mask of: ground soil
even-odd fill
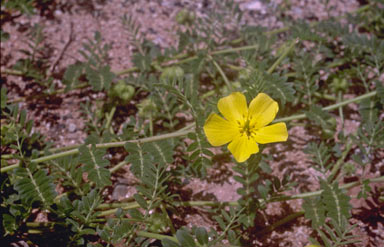
[[[56,0],[54,5],[39,9],[40,13],[29,17],[24,15],[2,24],[2,29],[11,34],[9,41],[1,43],[1,69],[9,68],[25,55],[20,51],[28,48],[29,35],[28,31],[35,23],[44,26],[44,48],[43,52],[51,64],[57,62],[57,66],[51,72],[56,75],[55,84],[62,87],[60,77],[67,66],[82,58],[78,51],[82,49],[82,45],[88,38],[92,39],[95,31],[99,31],[103,38],[103,42],[112,45],[108,55],[113,72],[132,67],[131,57],[133,49],[129,42],[130,34],[122,25],[121,18],[124,14],[133,16],[140,24],[143,35],[163,49],[177,44],[176,35],[177,25],[174,19],[179,10],[186,8],[198,15],[203,15],[214,7],[213,1],[200,0],[196,1],[179,0],[135,1],[112,0],[108,1],[96,0],[92,1]],[[82,143],[88,135],[84,131],[84,121],[79,104],[101,96],[85,90],[76,90],[50,98],[28,100],[28,96],[36,93],[37,88],[28,81],[18,76],[2,75],[1,83],[6,85],[9,90],[10,101],[27,97],[18,104],[28,110],[28,116],[35,121],[35,130],[42,133],[58,147]],[[271,175],[281,178],[288,173],[300,186],[296,186],[292,194],[319,189],[317,178],[320,174],[312,167],[309,157],[302,151],[308,143],[316,139],[305,126],[296,124],[290,126],[288,143],[272,145],[263,152],[273,154],[274,159],[269,163],[273,171]],[[218,160],[209,172],[207,180],[190,179],[185,181],[185,186],[179,189],[187,195],[188,200],[234,201],[240,197],[235,190],[240,186],[233,178],[230,159]],[[352,199],[352,223],[357,224],[354,234],[362,241],[356,246],[384,246],[384,206],[377,201],[377,196],[366,199]],[[301,217],[272,231],[257,237],[254,242],[254,246],[304,246],[308,244],[308,237],[313,234],[308,221]],[[294,19],[319,20],[349,12],[359,7],[359,1],[329,1],[332,10],[328,12],[322,1],[310,0],[292,0],[292,9],[285,14]],[[279,0],[271,1],[236,1],[244,13],[243,22],[252,25],[261,25],[271,29],[282,27],[283,23],[279,22],[273,12],[276,5],[284,4],[288,1]],[[292,213],[301,210],[301,200],[295,200],[282,203],[272,203],[259,215],[258,226],[261,229]],[[117,201],[131,197],[135,192],[135,180],[127,165],[113,178],[115,182],[109,200]],[[209,228],[216,225],[203,209],[186,210],[185,217],[177,220],[188,226],[196,225]],[[358,127],[359,121],[356,106],[351,105],[345,123],[345,131],[352,132]],[[368,172],[368,178],[383,175],[384,162],[377,159]],[[350,189],[350,195],[355,196],[358,192],[358,188]],[[378,191],[377,186],[373,186],[373,191]],[[356,171],[358,176],[364,171]],[[384,157],[384,153],[377,156]]]

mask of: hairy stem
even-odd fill
[[[355,98],[346,100],[329,106],[322,108],[322,110],[326,111],[330,111],[349,104],[355,102],[361,101],[361,100],[375,96],[377,93],[376,91],[372,91],[372,92],[356,97]],[[305,119],[307,115],[303,114],[299,114],[297,115],[293,115],[293,116],[276,119],[272,122],[279,122],[283,121],[285,122],[294,120]]]
[[[138,208],[141,206],[136,202],[130,202],[128,203],[110,203],[112,204],[104,203],[99,205],[98,208],[100,210],[104,210],[97,216],[101,217],[113,214],[120,208],[125,210],[130,209]],[[194,201],[176,202],[172,203],[176,206],[193,207],[202,207],[206,206],[206,207],[229,206],[239,206],[238,201],[228,201],[224,202],[212,201]],[[280,196],[269,199],[268,202],[273,202],[293,200],[308,198],[320,195],[324,190],[317,190],[317,191],[302,193],[294,195],[288,196]],[[363,183],[360,181],[357,181],[345,184],[340,186],[340,189],[349,189],[360,185]],[[384,176],[368,179],[370,183],[384,183]],[[260,204],[265,204],[267,200],[259,199]]]
[[[106,143],[96,144],[96,148],[105,148],[122,147],[129,142],[134,143],[138,143],[153,142],[173,138],[184,136],[194,131],[194,129],[192,128],[186,130],[173,132],[171,133],[155,136],[140,139],[117,142]],[[357,97],[356,98],[350,99],[322,108],[323,110],[328,111],[333,110],[351,103],[361,101],[361,100],[375,96],[378,93],[375,91],[373,91]],[[81,145],[76,145],[74,149],[50,155],[45,156],[35,159],[30,160],[33,163],[39,163],[54,159],[71,155],[78,154],[80,150],[76,149]],[[305,119],[307,115],[303,114],[293,115],[293,116],[276,119],[272,123],[279,122],[285,122],[294,120]],[[1,173],[9,171],[19,166],[19,163],[1,168]]]

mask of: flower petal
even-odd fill
[[[258,144],[256,142],[253,138],[248,138],[248,136],[244,134],[242,135],[237,135],[233,140],[228,146],[228,148],[235,158],[237,162],[243,162],[247,160],[250,156],[252,154],[259,152]]]
[[[233,140],[234,136],[240,133],[236,125],[234,125],[230,122],[224,119],[218,115],[214,113],[211,113],[205,123],[203,128],[208,140],[211,145],[215,146],[219,146],[227,143]]]
[[[282,122],[268,126],[264,127],[256,131],[256,136],[255,134],[254,138],[258,143],[262,144],[276,142],[286,141],[288,137],[288,133],[287,131],[286,124]]]
[[[243,120],[248,114],[247,104],[245,96],[242,93],[238,92],[234,92],[228,96],[221,98],[218,102],[218,108],[221,113],[227,120],[232,121],[237,121],[235,120],[243,121]]]
[[[258,129],[272,122],[273,119],[275,118],[279,108],[277,102],[275,101],[266,94],[262,93],[260,93],[251,101],[249,109],[250,125],[253,126],[254,124],[254,128]]]

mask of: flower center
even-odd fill
[[[256,131],[254,123],[251,127],[250,122],[251,122],[249,118],[245,118],[242,122],[238,121],[239,129],[241,134],[246,134],[248,138],[254,136]]]

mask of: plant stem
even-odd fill
[[[139,231],[138,233],[137,231],[137,235],[143,237],[154,239],[162,240],[167,238],[168,239],[176,243],[179,243],[177,239],[176,238],[176,237],[154,233],[147,232],[143,231]]]
[[[340,168],[341,165],[343,164],[344,160],[350,151],[352,147],[352,143],[348,142],[346,146],[344,151],[343,151],[342,155],[338,160],[337,162],[333,167],[330,174],[327,179],[329,183],[330,182],[334,179],[334,178],[336,174]]]
[[[186,135],[191,132],[193,131],[191,130],[187,130],[185,131],[179,131],[167,134],[154,136],[152,137],[143,138],[135,140],[132,140],[117,142],[106,143],[96,144],[96,148],[105,148],[122,147],[127,143],[136,143],[141,142],[139,143],[153,142],[171,138],[174,138]],[[46,156],[36,159],[31,160],[31,162],[35,163],[39,163],[58,158],[79,153],[79,151],[77,148],[71,150],[56,154]]]
[[[339,113],[341,121],[342,129],[344,129],[344,118],[342,106],[341,106],[337,109],[339,109]],[[343,100],[343,96],[341,91],[338,91],[337,98],[338,102],[342,102]]]
[[[99,205],[97,209],[103,210],[100,214],[97,216],[102,217],[113,214],[120,208],[124,210],[130,209],[139,208],[140,208],[140,205],[136,202],[130,202],[126,203],[110,203],[112,204],[104,203]],[[183,202],[174,202],[175,207],[176,206],[191,207],[198,207],[207,206],[211,207],[220,206],[237,206],[239,205],[237,201],[228,202],[208,201],[185,201]],[[103,209],[108,209],[107,211]]]
[[[116,106],[113,106],[109,114],[107,112],[106,115],[107,122],[105,128],[105,129],[109,129],[111,127],[111,123],[114,115],[116,111]],[[112,132],[111,134],[113,134]]]
[[[285,224],[295,219],[304,215],[304,212],[302,211],[300,211],[289,215],[282,219],[269,226],[268,226],[262,230],[256,233],[256,236],[259,236],[265,234],[269,232],[271,232],[280,226]]]
[[[13,159],[14,157],[14,155],[12,154],[1,154],[1,159],[5,160],[8,159]]]
[[[372,97],[376,95],[377,93],[376,91],[372,91],[363,95],[350,99],[322,108],[322,110],[326,111],[330,111],[338,108],[345,105],[363,100],[364,99]],[[302,119],[306,118],[306,115],[304,114],[299,114],[297,115],[293,115],[293,116],[276,119],[273,122],[273,123],[278,122],[282,122],[282,121],[286,122],[289,121]]]
[[[187,201],[183,202],[174,202],[174,206],[194,207],[211,206],[209,207],[222,206],[239,206],[238,201],[229,201],[225,202],[211,201]],[[130,209],[138,208],[141,206],[136,202],[131,202],[129,203],[113,203],[109,204],[105,203],[99,205],[97,209],[101,209],[114,208],[112,209],[106,210],[102,212],[98,215],[99,217],[114,214],[118,208],[125,209],[123,210]],[[302,193],[290,196],[284,196],[286,195],[276,197],[269,199],[268,202],[275,202],[302,199],[306,198],[320,195],[324,190],[319,190],[317,191]],[[361,181],[356,181],[350,183],[344,184],[340,186],[340,189],[349,189],[361,185]],[[384,183],[384,176],[368,179],[370,183]],[[265,204],[267,201],[262,199],[258,199],[261,204]]]
[[[6,172],[7,172],[16,168],[19,167],[19,163],[18,163],[4,167],[1,168],[1,173]]]
[[[5,75],[10,75],[21,76],[25,74],[25,72],[18,70],[6,69],[2,69],[1,73]]]
[[[141,206],[136,202],[133,202],[129,203],[113,203],[109,205],[117,208],[115,208],[103,211],[97,215],[99,216],[97,217],[103,217],[105,216],[114,214],[118,209],[119,208],[126,210],[131,209],[138,208]],[[107,204],[102,204],[98,206],[98,209],[101,209],[106,208]]]
[[[126,164],[128,163],[125,161],[123,161],[121,162],[109,169],[109,170],[111,174],[115,172],[121,168]]]
[[[268,70],[267,73],[270,74],[271,74],[282,61],[289,53],[294,47],[297,42],[298,44],[299,39],[294,39],[296,40],[291,41],[288,47],[286,47],[282,54],[280,56],[275,62]]]
[[[166,217],[166,219],[168,226],[169,226],[172,233],[174,235],[176,234],[176,230],[173,225],[172,221],[166,209],[165,203],[161,201],[160,208],[162,212]]]
[[[199,57],[195,55],[187,58],[188,54],[179,54],[171,58],[167,62],[161,66],[172,66],[181,64],[189,62],[194,60],[198,58]],[[210,55],[219,55],[241,51],[249,50],[254,49],[256,49],[260,46],[257,44],[253,45],[251,45],[239,47],[220,50],[210,52]],[[282,33],[290,30],[290,26],[268,31],[264,33],[264,34],[268,36],[273,36],[271,35]],[[119,72],[114,72],[118,75],[122,75],[134,72],[138,72],[139,68],[135,67],[131,67],[133,68],[126,69]],[[356,10],[355,13],[360,13],[365,11],[370,8],[370,5],[368,4]],[[232,40],[232,44],[237,44],[242,42],[244,40],[240,39]],[[314,27],[320,23],[321,22],[312,22],[310,27]],[[343,15],[338,17],[336,18],[338,19],[343,18],[347,15]],[[177,60],[179,61],[177,61],[173,63],[168,63],[173,60]],[[152,63],[155,64],[155,62]]]
[[[37,99],[58,94],[63,93],[65,92],[65,88],[63,88],[56,90],[57,91],[43,93],[43,94],[32,95],[27,97],[22,97],[9,101],[9,103],[16,103],[24,101],[27,99]],[[81,83],[72,88],[73,89],[81,89],[86,87],[90,85],[87,83]]]
[[[318,190],[318,191],[303,193],[295,195],[289,196],[281,196],[270,199],[269,202],[274,202],[291,200],[300,199],[316,196],[320,195],[323,191],[324,190]],[[356,181],[354,182],[348,183],[340,186],[340,189],[347,189],[361,185],[361,181]],[[382,177],[378,177],[370,179],[369,180],[370,183],[384,183],[384,176],[380,176]]]
[[[102,212],[97,216],[106,216],[114,213],[119,208],[125,209],[136,208],[140,207],[138,203],[134,202],[130,203],[124,203],[100,204],[97,209],[103,209],[111,207],[116,207],[115,209],[107,210]],[[175,205],[182,206],[213,206],[228,205],[237,206],[240,204],[236,201],[228,202],[196,201],[190,201],[188,202],[175,202]],[[314,192],[303,193],[291,196],[282,196],[270,199],[268,202],[274,202],[301,199],[320,195],[322,193],[322,189]],[[290,215],[276,222],[272,225],[260,231],[259,234],[264,234],[268,232],[272,231],[278,227],[294,219],[303,215],[303,212],[298,212]],[[168,238],[174,242],[178,243],[176,238],[170,236],[140,231],[137,233],[139,236],[163,240],[164,238]],[[32,228],[48,227],[51,228],[56,224],[61,224],[54,222],[27,222],[25,226]],[[340,189],[347,189],[361,185],[361,181],[357,181],[342,185],[341,184]],[[370,183],[384,183],[384,176],[370,179],[369,180]],[[259,201],[266,203],[263,199]]]
[[[338,99],[335,96],[328,94],[316,92],[314,92],[314,96],[319,97],[317,98],[321,98],[332,101],[336,101]]]
[[[143,143],[148,142],[153,142],[166,139],[180,137],[188,134],[195,130],[189,128],[186,130],[173,132],[171,133],[155,136],[134,140],[106,143],[96,144],[96,148],[104,148],[123,147],[127,142],[135,143],[139,142]],[[378,93],[375,91],[370,92],[352,99],[350,99],[322,108],[323,110],[328,111],[333,110],[345,105],[375,96],[377,94]],[[76,148],[70,150],[50,155],[31,160],[32,163],[39,163],[54,159],[71,155],[78,154],[79,150]],[[307,118],[305,114],[292,115],[293,116],[276,119],[272,123],[279,122],[285,122],[289,121],[302,119]],[[19,166],[19,163],[17,163],[12,165],[1,168],[1,173],[9,171]],[[78,147],[81,145],[71,146],[74,147]]]
[[[220,66],[212,57],[213,56],[208,55],[208,57],[212,62],[220,74],[228,88],[231,92],[234,92],[233,88],[227,77]]]

